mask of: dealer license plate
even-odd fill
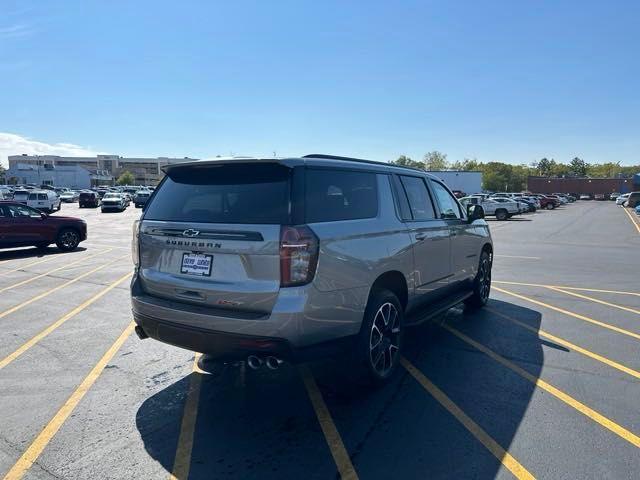
[[[210,276],[211,274],[212,262],[213,256],[211,255],[188,253],[184,253],[182,259],[181,273],[186,274],[200,276]]]

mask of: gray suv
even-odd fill
[[[493,251],[489,229],[481,206],[471,204],[466,211],[441,181],[422,171],[371,161],[324,155],[310,155],[300,158],[266,159],[246,158],[218,159],[175,164],[165,167],[166,176],[147,203],[141,218],[134,226],[133,253],[136,268],[131,287],[133,313],[138,337],[153,339],[199,352],[219,361],[246,360],[249,366],[276,368],[283,361],[299,362],[343,352],[354,357],[349,361],[365,379],[381,384],[395,372],[402,351],[404,331],[464,301],[469,308],[481,307],[488,301]]]

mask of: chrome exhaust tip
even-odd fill
[[[279,367],[283,362],[283,361],[273,356],[268,356],[265,361],[267,368],[271,369],[272,370],[277,370]]]
[[[251,355],[247,357],[247,364],[251,369],[256,370],[260,368],[262,366],[263,360],[259,357],[255,355]]]

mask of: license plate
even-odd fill
[[[210,276],[211,274],[212,261],[213,257],[212,255],[184,253],[182,259],[181,273],[186,274],[200,276]]]

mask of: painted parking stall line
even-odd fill
[[[92,304],[131,277],[132,273],[128,273],[104,289],[63,316],[48,327],[33,337],[13,352],[0,361],[0,369],[4,368],[40,341],[58,328],[70,319],[76,316]]]
[[[635,378],[640,380],[640,371],[634,370],[604,356],[600,355],[580,346],[552,334],[541,329],[534,328],[524,322],[489,307],[485,307],[489,312],[536,334],[538,334],[554,342],[604,364],[618,370]]]
[[[625,311],[639,315],[640,315],[640,310],[616,304],[601,300],[596,298],[573,292],[557,287],[553,287],[548,287],[548,289],[589,301]]]
[[[519,366],[503,357],[497,353],[451,326],[443,324],[442,328],[453,334],[458,338],[491,358],[520,376],[553,396],[590,419],[614,433],[634,446],[640,449],[640,437],[603,415],[567,394],[558,388],[531,374]]]
[[[506,468],[517,478],[522,480],[535,478],[528,470],[500,445],[483,429],[475,422],[454,402],[441,390],[434,384],[418,369],[413,364],[403,357],[400,361],[402,365],[417,382],[457,420]]]
[[[5,476],[3,480],[20,480],[37,460],[51,440],[69,417],[83,398],[99,377],[108,363],[115,355],[133,331],[135,323],[131,322],[118,338],[106,352],[58,411],[22,455]]]
[[[53,273],[64,270],[72,266],[85,262],[90,259],[107,253],[113,250],[109,248],[99,252],[90,256],[81,258],[77,260],[59,267],[53,269],[46,272],[24,280],[12,285],[6,287],[0,288],[0,293],[19,287],[32,282],[41,278],[48,276]]]
[[[574,312],[549,304],[503,289],[493,286],[494,290],[526,301],[564,314],[584,321],[621,334],[640,340],[640,334],[626,330],[621,328]]]
[[[81,280],[122,260],[129,255],[125,255],[95,268],[73,279],[59,285],[15,306],[4,311],[0,312],[0,319],[17,311],[60,290]]]

